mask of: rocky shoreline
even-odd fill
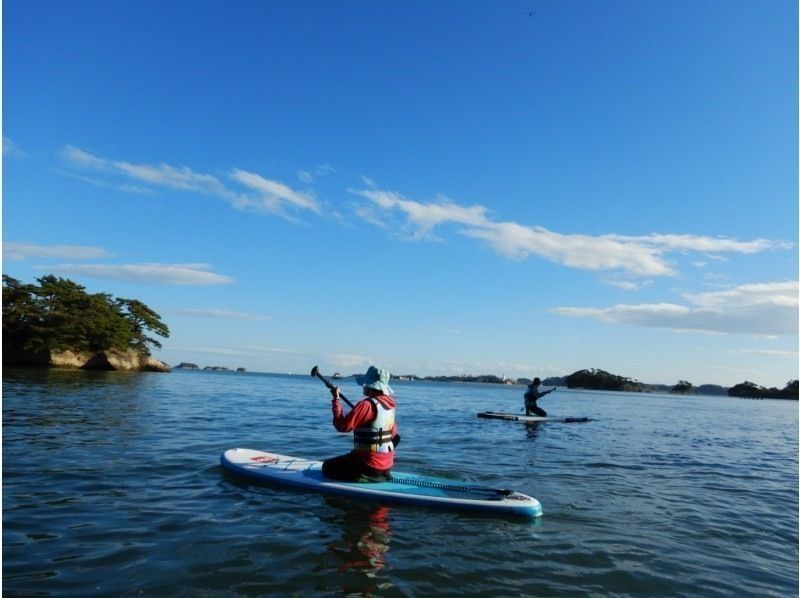
[[[100,352],[77,351],[65,350],[33,355],[4,356],[4,365],[10,365],[111,371],[146,372],[171,372],[171,367],[165,363],[152,357],[133,350],[117,350],[113,349]]]

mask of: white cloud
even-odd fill
[[[91,153],[71,145],[68,145],[62,149],[61,154],[67,161],[76,165],[100,171],[109,169],[110,164],[108,160],[98,157]]]
[[[38,269],[44,269],[70,275],[77,275],[93,278],[122,280],[130,282],[149,283],[173,285],[188,285],[207,286],[228,284],[235,282],[233,278],[208,271],[211,266],[204,264],[169,264],[145,263],[137,264],[105,265],[101,264],[63,264],[45,267],[37,266]]]
[[[716,292],[683,295],[689,305],[669,303],[647,304],[621,304],[605,308],[567,307],[553,308],[552,312],[560,315],[591,318],[603,321],[679,331],[690,331],[710,333],[732,333],[770,336],[779,335],[796,335],[798,331],[798,282],[781,282],[774,283],[743,285]]]
[[[670,251],[682,250],[706,253],[725,252],[748,254],[756,253],[777,248],[787,249],[792,247],[792,244],[784,242],[775,242],[763,239],[758,239],[751,241],[739,241],[735,239],[689,235],[667,234],[652,234],[648,236],[630,237],[614,236],[622,240],[638,242]]]
[[[256,197],[248,196],[240,196],[236,198],[235,203],[236,207],[262,212],[277,213],[281,210],[281,206],[285,204],[319,213],[320,209],[314,197],[307,193],[300,193],[281,183],[264,178],[259,175],[236,169],[231,172],[231,178],[257,193]]]
[[[770,357],[784,357],[797,359],[798,355],[798,351],[789,351],[766,349],[744,349],[740,350],[733,350],[728,353],[734,354],[757,355],[764,355]]]
[[[206,354],[220,355],[242,357],[253,357],[253,353],[250,351],[238,348],[226,347],[204,346],[191,346],[193,347],[175,348],[171,348],[170,351],[175,352],[186,352]]]
[[[373,362],[372,358],[363,355],[353,354],[332,354],[324,357],[324,362],[339,369],[345,370],[356,369],[360,371],[365,371]]]
[[[166,164],[137,164],[125,161],[110,160],[74,146],[66,146],[60,153],[71,166],[92,170],[110,177],[120,177],[157,188],[167,188],[213,196],[223,199],[233,207],[241,210],[280,215],[284,215],[284,207],[288,207],[320,213],[320,207],[312,194],[299,192],[280,182],[238,169],[233,169],[229,174],[230,179],[245,187],[246,191],[242,192],[227,187],[225,183],[214,175],[195,172],[186,166],[177,167]],[[123,190],[135,190],[142,193],[142,186],[116,185]]]
[[[750,254],[769,250],[791,248],[792,244],[759,239],[749,241],[692,235],[654,234],[643,236],[628,236],[613,234],[597,236],[558,233],[539,226],[531,226],[510,222],[493,221],[487,216],[488,209],[480,205],[464,207],[444,197],[433,203],[421,203],[390,191],[378,190],[370,179],[363,178],[367,189],[348,189],[351,193],[369,200],[369,209],[360,206],[355,213],[374,222],[382,220],[374,211],[381,210],[387,217],[399,213],[405,220],[405,227],[412,230],[412,237],[419,239],[435,239],[434,228],[446,224],[460,226],[459,233],[485,242],[497,253],[508,258],[521,260],[533,255],[572,268],[593,271],[612,271],[635,277],[676,276],[676,269],[664,254],[678,252],[701,252],[708,257],[714,258],[714,253],[727,252]],[[632,288],[633,283],[611,278],[617,286],[623,285]]]
[[[620,278],[616,278],[611,276],[603,276],[600,281],[607,285],[612,286],[627,291],[636,291],[643,287],[651,285],[653,282],[652,280],[636,281],[628,280]]]
[[[81,260],[86,259],[94,259],[108,257],[112,255],[102,248],[91,246],[69,245],[40,245],[28,243],[16,242],[3,242],[3,256],[13,261],[22,261],[29,258],[47,258]]]
[[[156,166],[144,164],[133,164],[126,162],[114,162],[115,169],[132,179],[153,185],[188,191],[196,192],[223,197],[228,197],[232,195],[224,186],[217,177],[211,175],[196,173],[187,167],[176,168],[165,164],[161,164]]]
[[[794,281],[772,283],[747,284],[720,291],[709,292],[694,294],[684,294],[683,296],[692,303],[701,307],[714,308],[729,306],[741,307],[755,305],[771,305],[797,308],[799,303],[798,296],[798,282]]]
[[[24,158],[28,155],[16,145],[9,137],[3,136],[2,139],[2,153],[3,157],[15,158],[18,159]]]
[[[550,231],[541,227],[530,227],[508,222],[501,223],[488,223],[480,227],[462,231],[468,236],[485,240],[498,254],[517,259],[523,259],[532,254],[562,265],[583,270],[595,271],[608,270],[619,270],[634,276],[673,276],[675,272],[672,266],[662,258],[659,250],[641,243],[610,236],[567,235]]]
[[[328,164],[323,164],[316,167],[313,171],[305,170],[298,170],[296,173],[297,179],[306,184],[313,184],[317,177],[326,176],[335,173],[336,171],[333,167]]]
[[[276,353],[284,355],[305,355],[305,353],[294,349],[290,349],[267,346],[259,345],[249,345],[242,348],[252,351],[262,353]]]
[[[271,354],[276,353],[284,355],[303,355],[298,350],[261,346],[231,346],[227,347],[213,346],[196,346],[187,348],[181,350],[196,352],[203,352],[235,355],[255,357],[260,357],[264,354]]]
[[[484,206],[462,207],[442,197],[439,203],[424,204],[408,199],[397,193],[372,189],[361,190],[349,189],[350,192],[368,199],[377,206],[387,211],[395,209],[399,210],[407,217],[408,221],[416,231],[416,237],[426,237],[432,229],[440,224],[451,223],[476,226],[487,224],[485,214],[487,210]]]

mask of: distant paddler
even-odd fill
[[[556,387],[545,391],[540,391],[541,381],[537,376],[529,386],[528,384],[528,389],[524,395],[526,416],[530,416],[533,413],[539,416],[546,417],[547,413],[537,405],[537,400],[542,397],[556,390]]]

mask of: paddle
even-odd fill
[[[319,373],[318,366],[314,366],[311,371],[311,376],[316,376],[325,384],[328,389],[332,390],[336,387],[331,383],[323,376]],[[346,404],[353,408],[354,406],[340,391],[339,396]]]
[[[310,375],[318,378],[325,384],[328,389],[332,390],[336,388],[331,382],[321,375],[319,371],[318,366],[314,366],[311,371]],[[345,401],[346,404],[352,408],[355,406],[339,391],[339,398]],[[395,448],[399,443],[401,438],[399,434],[397,434],[391,439]]]

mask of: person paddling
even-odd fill
[[[333,425],[337,431],[344,433],[354,432],[354,446],[351,452],[324,461],[322,471],[325,477],[341,481],[378,482],[387,480],[394,461],[395,444],[399,441],[395,419],[395,402],[393,390],[389,387],[390,373],[385,370],[371,365],[363,376],[356,376],[356,382],[363,387],[364,397],[345,415],[339,400],[340,392],[338,386],[331,389],[332,401]]]
[[[524,395],[525,403],[525,410],[526,416],[530,416],[532,412],[537,415],[542,417],[546,417],[547,413],[537,405],[537,400],[542,397],[556,390],[556,387],[546,391],[540,391],[539,388],[541,384],[540,378],[536,377],[530,385],[528,385],[528,389]]]

